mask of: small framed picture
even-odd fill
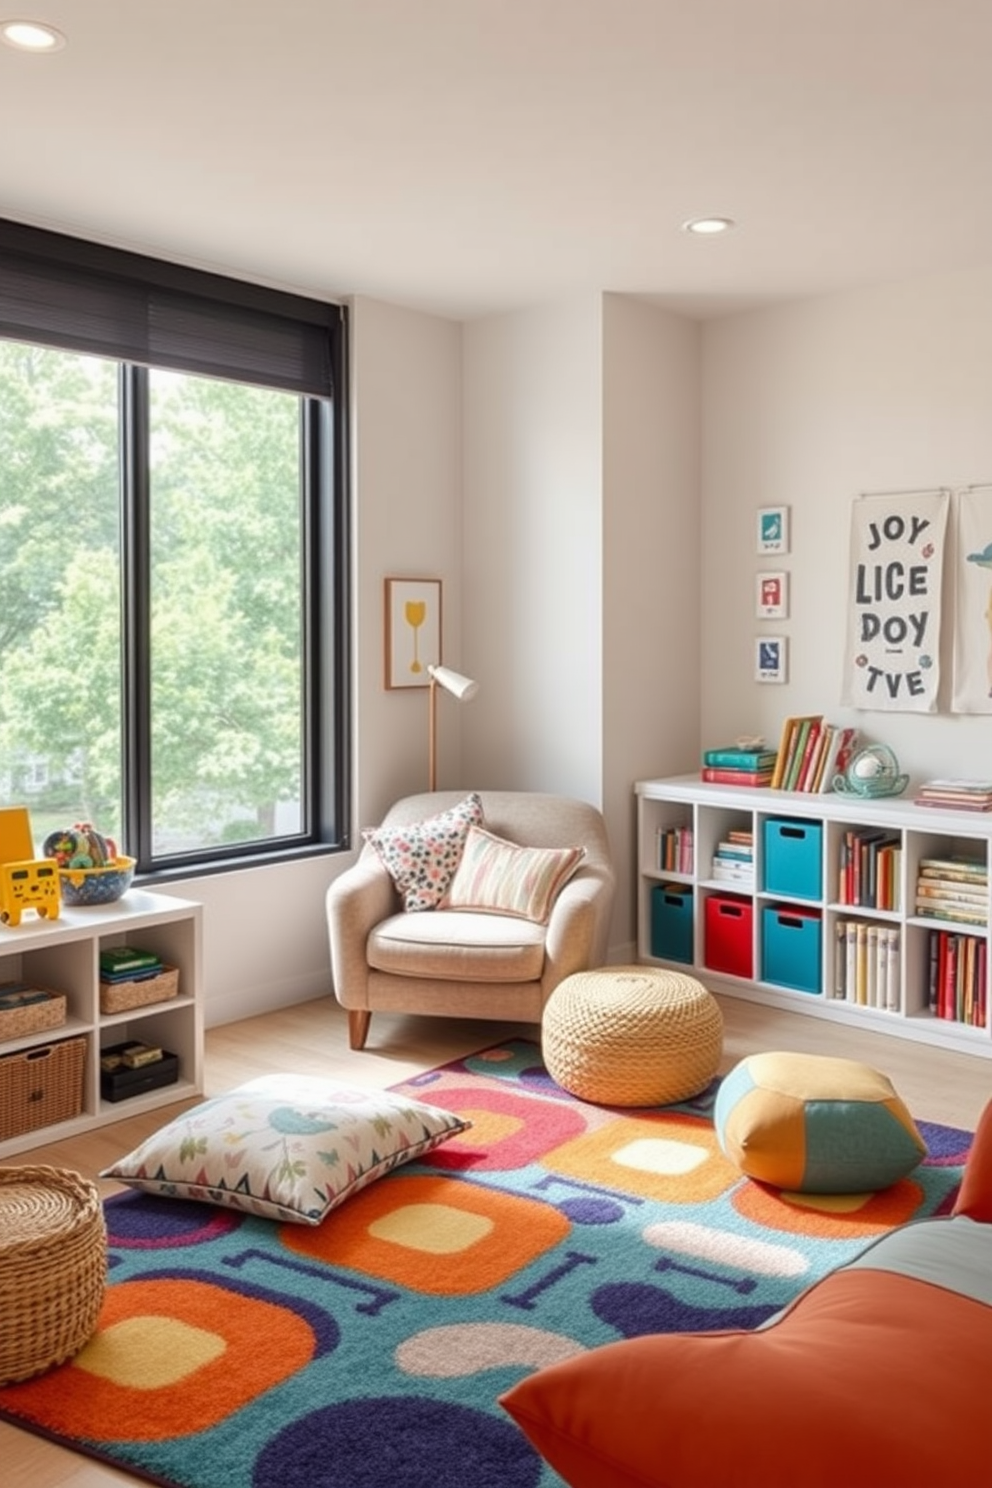
[[[760,637],[755,640],[755,681],[762,683],[782,683],[786,682],[787,666],[787,639],[780,637]]]
[[[441,607],[442,585],[438,579],[418,579],[386,578],[385,583],[385,669],[384,684],[386,689],[425,688],[431,685],[427,667],[441,663]]]
[[[755,611],[757,618],[770,619],[788,619],[788,576],[787,572],[759,572],[756,576]]]
[[[766,507],[757,510],[757,553],[762,554],[789,554],[789,507]]]

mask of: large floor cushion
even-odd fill
[[[981,1121],[952,1217],[917,1221],[880,1238],[851,1264],[816,1283],[761,1329],[650,1335],[598,1347],[524,1378],[500,1398],[503,1406],[570,1488],[869,1488],[976,1488],[990,1479],[987,1413],[988,1380],[992,1375],[992,1225],[992,1103]]]
[[[927,1153],[923,1139],[888,1077],[864,1063],[843,1058],[772,1051],[746,1057],[723,1079],[713,1114],[717,1137],[724,1154],[747,1176],[786,1190],[829,1194],[869,1192],[888,1187],[912,1171]]]
[[[547,1000],[542,1023],[542,1047],[545,1067],[558,1084],[578,1098],[601,1104],[626,1107],[665,1105],[687,1099],[704,1089],[715,1076],[722,1053],[723,1018],[716,1000],[699,981],[682,973],[640,966],[617,966],[574,974],[562,981]]]

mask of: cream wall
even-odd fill
[[[632,786],[637,779],[676,772],[684,760],[697,758],[700,696],[699,629],[699,325],[685,318],[615,294],[603,300],[603,692],[604,696],[603,801],[619,877],[612,946],[615,956],[635,960],[636,812]]]
[[[602,334],[599,296],[468,323],[463,330],[463,434],[464,604],[462,651],[466,670],[482,684],[477,699],[463,708],[464,777],[455,783],[561,792],[601,804],[603,785],[602,593]]]
[[[634,781],[641,776],[668,772],[697,751],[699,714],[698,573],[699,329],[685,318],[616,295],[594,296],[471,323],[464,330],[464,653],[467,669],[484,683],[478,699],[464,712],[464,781],[561,792],[591,800],[605,812],[619,879],[611,947],[614,958],[634,956]]]
[[[840,704],[851,502],[859,493],[961,485],[992,480],[992,268],[841,294],[708,323],[703,330],[702,554],[702,740],[715,747],[742,731],[761,732],[776,743],[784,715],[823,712],[835,721],[856,723],[868,739],[889,743],[910,775],[989,775],[992,718],[842,710]],[[780,563],[791,574],[791,616],[785,623],[754,620],[755,571],[779,565],[755,556],[754,527],[757,507],[780,504],[791,507],[792,553]],[[788,685],[757,685],[752,679],[753,637],[780,631],[791,641]],[[949,656],[944,652],[943,675],[949,681]]]

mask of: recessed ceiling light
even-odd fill
[[[687,232],[695,235],[710,236],[721,234],[730,230],[736,225],[732,219],[725,217],[701,217],[683,222],[683,229]]]
[[[61,49],[65,44],[65,37],[55,28],[40,22],[16,19],[0,22],[0,39],[12,47],[25,51],[37,53],[51,52]]]

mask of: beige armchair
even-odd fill
[[[546,926],[508,915],[450,910],[405,911],[391,878],[374,848],[366,843],[357,862],[330,886],[326,900],[333,985],[338,1000],[348,1013],[350,1046],[364,1048],[373,1011],[382,1011],[540,1023],[545,1002],[559,982],[573,973],[605,963],[616,879],[601,811],[586,802],[530,792],[481,791],[486,831],[525,847],[585,847],[585,854],[578,869],[559,891]],[[464,798],[465,792],[449,791],[416,795],[396,802],[382,822],[385,827],[407,825],[446,810]]]

